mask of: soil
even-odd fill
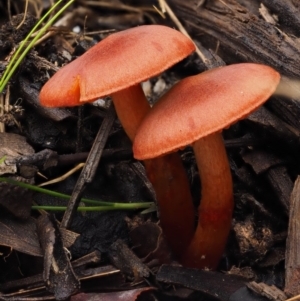
[[[127,300],[241,300],[282,300],[300,293],[298,266],[298,189],[297,178],[300,171],[299,151],[300,147],[300,106],[297,97],[272,96],[264,106],[243,120],[224,130],[223,135],[233,177],[235,205],[231,230],[226,249],[217,269],[210,272],[180,267],[164,238],[159,222],[159,211],[153,210],[142,214],[141,210],[75,213],[71,209],[68,222],[60,211],[56,211],[47,218],[45,213],[31,209],[31,204],[59,206],[67,205],[65,200],[15,186],[13,182],[1,182],[0,211],[1,236],[0,279],[1,300],[24,297],[49,299],[94,300],[101,298]],[[1,176],[36,185],[63,175],[78,164],[87,161],[84,175],[92,178],[85,178],[77,171],[61,182],[50,184],[49,189],[72,195],[75,203],[82,197],[110,202],[156,202],[155,193],[146,175],[143,164],[133,158],[132,145],[110,107],[109,97],[78,107],[51,109],[42,107],[39,102],[39,91],[54,73],[113,32],[145,24],[159,24],[176,28],[173,17],[160,15],[157,0],[117,1],[75,1],[48,30],[45,37],[33,47],[15,71],[1,95],[0,121],[2,127],[0,152],[10,170],[0,168]],[[203,63],[196,52],[162,74],[142,84],[149,101],[153,105],[176,81],[221,65],[245,62],[253,62],[269,65],[279,72],[283,79],[300,77],[299,51],[300,7],[296,0],[251,1],[237,0],[184,1],[168,0],[170,7],[201,51],[209,59]],[[52,1],[29,1],[27,10],[24,15],[24,0],[0,2],[0,74],[4,72],[19,44],[51,6]],[[193,152],[189,146],[180,153],[189,179],[195,207],[199,205],[201,186]],[[105,133],[107,139],[98,155],[88,156],[95,141],[105,139],[96,134],[110,113],[112,117]],[[59,279],[54,271],[56,264],[59,271],[65,271]],[[63,249],[68,245],[72,262]],[[87,271],[97,276],[88,278]],[[120,295],[128,291],[128,297]]]

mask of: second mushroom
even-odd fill
[[[161,98],[143,120],[135,138],[133,149],[135,158],[144,160],[167,154],[192,143],[201,180],[201,201],[198,210],[198,225],[195,231],[192,241],[181,257],[181,263],[192,267],[216,269],[224,250],[230,229],[233,209],[233,193],[231,173],[221,133],[223,129],[248,115],[266,101],[275,90],[279,82],[280,76],[276,71],[265,65],[246,63],[222,67],[204,72],[198,75],[187,78],[177,84]]]

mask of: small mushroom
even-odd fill
[[[222,129],[227,128],[232,124],[248,115],[266,101],[275,90],[279,82],[280,76],[277,72],[268,66],[249,63],[244,63],[217,68],[185,79],[178,83],[162,97],[144,119],[140,126],[135,138],[133,149],[135,158],[143,160],[164,155],[190,144],[193,146],[201,181],[201,201],[198,211],[198,225],[191,243],[181,258],[181,262],[187,266],[212,269],[216,268],[224,250],[230,229],[233,209],[233,193],[231,173],[221,133]]]
[[[91,102],[101,97],[109,95],[112,97],[118,116],[128,136],[133,139],[136,132],[136,127],[149,109],[149,105],[140,86],[141,82],[159,74],[192,53],[195,49],[193,42],[178,31],[165,26],[155,25],[146,25],[133,28],[112,34],[91,48],[81,56],[69,64],[60,69],[42,88],[39,96],[41,104],[48,107],[57,107],[81,105],[85,102]]]
[[[40,93],[40,100],[43,105],[50,107],[74,106],[93,101],[98,98],[108,95],[112,97],[117,114],[125,131],[131,140],[134,139],[138,126],[150,108],[149,104],[140,85],[141,82],[159,74],[192,53],[195,49],[193,42],[181,33],[166,26],[154,25],[145,25],[112,34],[90,49],[80,57],[58,71],[43,87]],[[179,255],[192,238],[194,229],[194,215],[191,195],[189,189],[189,183],[183,166],[178,154],[172,154],[163,158],[157,158],[145,161],[145,167],[150,180],[154,187],[162,216],[161,222],[163,228],[166,228],[165,235],[174,252]],[[173,215],[169,216],[164,212],[173,210]]]

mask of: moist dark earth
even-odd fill
[[[66,206],[65,200],[19,187],[10,182],[0,182],[0,217],[1,231],[0,282],[1,300],[15,300],[38,297],[42,300],[66,299],[75,300],[145,300],[269,300],[284,300],[300,293],[298,266],[299,260],[297,226],[299,195],[298,175],[300,171],[299,151],[300,143],[299,99],[282,96],[273,96],[257,111],[222,132],[233,178],[235,204],[231,231],[225,252],[216,271],[201,271],[180,266],[165,240],[159,222],[159,211],[155,209],[141,213],[142,209],[101,212],[78,212],[72,215],[72,223],[68,228],[70,232],[60,230],[59,224],[64,216],[62,211],[48,213],[30,209],[31,205]],[[99,129],[108,113],[110,101],[109,96],[96,103],[77,107],[50,109],[42,107],[39,102],[39,91],[48,79],[57,71],[113,32],[148,24],[159,24],[177,28],[173,18],[167,13],[162,17],[157,0],[130,1],[74,1],[25,57],[13,74],[1,95],[0,120],[2,124],[0,151],[15,169],[1,171],[1,176],[36,185],[63,175],[79,163],[86,161]],[[244,62],[251,62],[269,65],[280,73],[282,78],[300,78],[299,49],[300,5],[297,0],[250,1],[238,0],[183,1],[168,0],[169,6],[206,58],[204,63],[196,53],[142,85],[150,104],[154,103],[178,80],[219,66]],[[86,198],[111,202],[155,202],[155,194],[147,177],[142,163],[133,158],[132,144],[116,118],[109,131],[99,164],[91,183],[83,184],[78,194]],[[26,13],[24,1],[1,1],[0,6],[0,75],[4,72],[19,44],[51,6],[51,1],[28,2]],[[188,147],[179,152],[189,179],[195,207],[199,205],[201,186],[192,148]],[[80,179],[80,170],[63,180],[45,188],[71,195]],[[63,272],[59,279],[54,267]],[[94,161],[88,161],[89,166],[98,166]],[[67,256],[64,247],[71,253]]]

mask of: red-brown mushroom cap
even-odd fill
[[[94,46],[77,59],[59,70],[43,87],[40,94],[40,100],[43,105],[51,107],[80,105],[81,102],[92,101],[100,97],[105,96],[132,86],[159,74],[171,66],[183,59],[195,50],[195,46],[191,40],[179,32],[169,27],[157,25],[145,25],[112,34]]]
[[[198,75],[184,79],[178,83],[159,100],[143,120],[139,128],[134,141],[133,149],[135,158],[142,160],[156,157],[181,148],[192,143],[197,140],[210,134],[220,131],[248,115],[266,101],[276,89],[280,79],[280,74],[270,67],[263,65],[248,63],[243,63],[222,67],[204,72]]]

